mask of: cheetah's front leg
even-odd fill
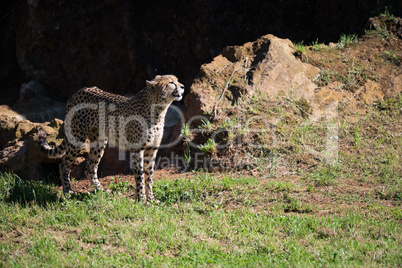
[[[139,200],[145,200],[146,196],[145,195],[144,172],[144,150],[142,150],[138,152],[132,152],[131,156],[132,160],[131,165],[136,182],[136,198]]]
[[[156,155],[158,150],[156,149],[149,149],[144,151],[144,164],[145,182],[146,186],[145,188],[145,192],[147,199],[153,201],[154,197],[152,188],[153,180],[153,174],[154,172]]]

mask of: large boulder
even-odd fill
[[[41,153],[38,143],[38,130],[43,129],[48,135],[47,137],[49,144],[57,145],[61,143],[64,138],[63,121],[56,118],[49,122],[37,123],[27,120],[7,106],[0,106],[0,171],[11,171],[26,179],[40,179],[50,172],[58,173],[58,165],[61,159],[59,158],[50,158]],[[128,161],[119,161],[118,149],[114,148],[107,148],[98,170],[100,176],[120,174],[127,174],[129,171]],[[88,150],[84,150],[74,163],[71,175],[74,178],[85,178],[84,174],[86,163],[85,158]]]
[[[185,98],[183,112],[187,120],[197,115],[207,115],[216,116],[217,111],[231,107],[243,97],[251,97],[257,92],[273,99],[279,96],[297,99],[304,99],[308,102],[312,102],[314,98],[314,90],[317,86],[312,82],[312,78],[318,75],[320,69],[309,64],[301,62],[294,54],[295,50],[291,40],[283,39],[270,35],[265,35],[254,42],[250,42],[240,46],[230,46],[225,48],[220,56],[215,57],[212,62],[202,65],[198,77],[191,86],[190,92]]]
[[[39,129],[45,130],[48,134],[48,139],[50,143],[57,144],[61,143],[62,139],[59,134],[59,130],[62,124],[61,120],[55,118],[52,122],[38,123],[34,123],[27,120],[22,120],[20,115],[14,117],[10,116],[13,112],[9,108],[6,112],[4,109],[0,115],[1,124],[0,125],[0,150],[0,170],[10,170],[24,178],[31,179],[38,179],[44,176],[46,172],[44,164],[52,164],[56,163],[60,160],[48,158],[40,152],[38,144],[38,138],[37,133]]]
[[[223,120],[235,110],[238,103],[246,103],[253,97],[260,98],[262,94],[265,99],[276,101],[278,97],[291,99],[296,102],[301,101],[314,111],[318,106],[315,101],[315,90],[318,86],[311,80],[319,74],[320,69],[304,62],[295,56],[296,51],[291,41],[287,39],[282,39],[270,34],[264,36],[253,42],[249,42],[239,46],[229,46],[223,49],[222,53],[216,57],[211,62],[201,66],[198,76],[191,86],[190,91],[184,100],[183,113],[184,121],[189,124],[202,122],[199,116],[204,116],[208,119],[219,120],[222,114]],[[182,121],[180,120],[167,140],[170,142],[177,141],[182,129]],[[181,143],[174,143],[180,146],[166,148],[163,153],[167,155],[173,153],[184,154],[180,148]]]

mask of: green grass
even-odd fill
[[[296,52],[298,55],[302,55],[306,50],[307,49],[306,46],[302,43],[304,42],[297,42],[299,43],[295,43],[294,46],[296,50]]]
[[[387,51],[384,51],[382,55],[386,60],[394,63],[395,65],[400,66],[401,64],[399,57],[392,51],[385,50]]]
[[[205,144],[198,146],[199,149],[206,155],[211,155],[217,150],[215,140],[209,138]]]
[[[305,178],[306,180],[313,183],[315,187],[323,186],[327,186],[336,184],[337,181],[342,174],[339,170],[339,168],[337,167],[330,166],[328,165],[316,170],[312,173],[308,173],[306,177]]]
[[[358,40],[358,36],[357,34],[353,34],[345,35],[347,34],[342,34],[338,42],[338,46],[340,49],[344,49],[345,48],[351,44],[357,42]]]
[[[63,199],[43,195],[41,199],[46,202],[30,202],[4,195],[0,203],[0,262],[2,266],[31,267],[78,266],[82,267],[159,266],[177,266],[181,267],[196,266],[301,266],[305,267],[326,266],[396,266],[402,262],[400,245],[402,241],[400,221],[402,217],[400,206],[383,207],[375,198],[370,202],[362,202],[364,210],[340,205],[327,207],[332,213],[323,214],[304,198],[311,194],[303,190],[305,185],[272,181],[264,182],[252,177],[234,177],[227,175],[221,178],[203,173],[194,173],[194,179],[160,180],[155,182],[155,196],[162,202],[159,206],[139,203],[116,193],[126,189],[127,185],[114,184],[114,193],[102,192]],[[9,174],[1,174],[1,193],[9,193],[21,188],[17,177]],[[41,182],[37,182],[22,190],[43,188],[47,191],[51,185]]]
[[[324,47],[326,46],[322,43],[319,43],[318,37],[317,39],[310,44],[312,50],[316,51],[320,50]]]
[[[320,86],[328,85],[331,81],[331,77],[335,75],[334,71],[330,70],[321,69],[317,77],[313,79],[313,82]]]

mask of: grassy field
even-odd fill
[[[223,176],[218,178],[212,175],[195,173],[193,180],[161,180],[156,183],[156,197],[162,201],[162,205],[138,204],[125,196],[125,191],[131,188],[123,183],[111,193],[103,192],[82,195],[69,199],[58,199],[53,186],[42,182],[32,183],[21,181],[14,176],[3,174],[1,178],[2,201],[0,205],[0,259],[2,267],[50,267],[57,266],[78,267],[165,266],[300,266],[304,267],[321,266],[399,266],[402,262],[401,247],[402,237],[400,195],[397,201],[384,200],[381,195],[369,194],[360,197],[351,191],[334,197],[329,189],[317,194],[307,190],[309,183],[296,184],[278,181],[261,181],[255,178]],[[326,203],[321,200],[318,207],[314,202],[319,197],[333,201]]]

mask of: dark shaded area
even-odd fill
[[[0,29],[3,40],[0,45],[1,60],[0,65],[0,104],[13,104],[18,99],[20,84],[34,79],[44,84],[47,96],[64,101],[74,92],[81,87],[95,85],[105,90],[121,94],[133,94],[145,85],[145,79],[151,79],[156,74],[173,73],[188,87],[197,74],[201,64],[208,62],[226,46],[252,41],[265,34],[271,33],[279,37],[307,43],[317,39],[324,42],[337,41],[342,33],[360,33],[369,18],[387,10],[396,15],[401,15],[401,1],[389,0],[384,1],[374,0],[363,1],[355,0],[327,1],[323,0],[307,1],[284,0],[280,1],[235,0],[175,1],[57,1],[53,0],[45,1],[36,0],[18,1],[5,0],[0,5]]]
[[[22,179],[16,175],[10,172],[6,173],[0,173],[0,201],[3,201],[15,204],[18,203],[24,207],[31,205],[36,204],[40,206],[56,202],[58,199],[57,194],[52,183],[52,178],[48,177],[47,179],[39,181],[31,181]]]

